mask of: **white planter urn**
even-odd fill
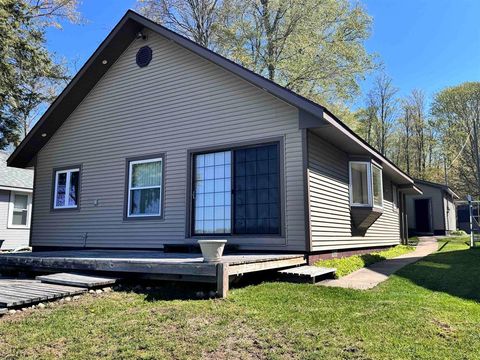
[[[224,249],[227,240],[215,239],[210,240],[198,240],[198,243],[200,246],[203,258],[204,258],[204,262],[220,262]]]

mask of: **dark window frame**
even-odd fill
[[[57,167],[52,170],[52,180],[50,210],[52,212],[63,212],[76,211],[80,211],[81,207],[82,180],[83,168],[83,164],[78,164],[80,165],[76,165]],[[55,207],[56,176],[58,172],[76,169],[79,168],[78,184],[77,207]]]
[[[256,238],[286,238],[285,219],[285,196],[285,167],[284,136],[239,142],[235,143],[187,150],[187,170],[186,218],[185,235],[187,239],[200,239],[208,237],[223,237],[229,239]],[[280,202],[279,207],[280,214],[279,219],[279,233],[271,234],[238,234],[234,233],[234,195],[231,202],[232,211],[231,218],[232,222],[230,234],[194,234],[194,216],[193,197],[195,165],[194,156],[215,152],[228,151],[232,151],[232,189],[234,189],[234,158],[233,153],[235,150],[259,147],[259,146],[278,144],[279,160],[279,198]]]
[[[126,221],[163,220],[164,220],[165,216],[165,184],[166,164],[165,166],[166,158],[166,153],[157,153],[155,154],[151,154],[125,158],[125,178],[124,197],[123,216],[123,220]],[[152,159],[162,159],[161,163],[162,177],[161,181],[160,202],[161,200],[160,209],[160,215],[150,215],[128,216],[129,206],[128,202],[129,192],[130,167],[130,163],[135,161],[150,160]]]

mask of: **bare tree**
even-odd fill
[[[410,148],[411,144],[413,121],[412,110],[410,105],[405,99],[402,103],[403,116],[400,120],[401,135],[399,135],[403,138],[404,148],[404,158],[406,171],[409,175],[411,172],[411,152]]]
[[[398,104],[398,100],[396,96],[398,89],[393,86],[391,78],[384,74],[381,74],[375,78],[373,88],[368,92],[367,97],[370,110],[375,118],[374,130],[375,136],[374,142],[377,148],[382,154],[386,154],[388,147],[388,139],[392,131],[396,119]]]
[[[139,11],[156,21],[181,34],[192,39],[196,42],[205,47],[213,47],[212,37],[219,16],[218,7],[221,3],[217,0],[139,0]]]
[[[78,0],[25,0],[30,5],[32,18],[34,18],[44,26],[51,26],[61,28],[61,22],[66,21],[72,23],[79,23],[84,21],[78,9],[80,1]]]
[[[468,193],[480,197],[480,82],[469,82],[453,87],[447,88],[441,91],[436,95],[432,105],[432,113],[435,117],[436,125],[440,130],[442,134],[442,145],[445,152],[451,154],[449,167],[455,170],[458,175],[459,180],[456,184],[464,193]]]

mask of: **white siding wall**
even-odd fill
[[[453,200],[450,195],[446,195],[444,198],[444,207],[446,223],[446,230],[449,231],[453,231],[457,229],[456,218],[456,207]]]
[[[131,45],[72,114],[38,155],[33,227],[33,246],[83,246],[83,235],[88,232],[87,247],[157,248],[164,244],[185,242],[187,166],[187,150],[209,146],[234,144],[238,142],[283,136],[285,147],[285,194],[287,205],[285,216],[286,239],[274,239],[260,238],[231,240],[247,247],[292,250],[305,250],[305,228],[301,133],[298,129],[298,110],[274,97],[156,34],[148,34],[148,41],[136,40]],[[123,220],[125,173],[125,159],[131,157],[165,152],[165,203],[163,220]],[[50,212],[52,176],[53,168],[82,164],[80,200],[82,206],[79,211]],[[149,66],[140,69],[135,63],[135,53],[144,44],[153,48],[153,59]],[[98,200],[98,207],[94,206],[94,200]]]
[[[11,250],[21,246],[28,246],[29,240],[29,229],[16,229],[8,228],[8,218],[10,195],[10,191],[0,190],[0,240],[5,240],[0,250]]]
[[[352,228],[350,216],[348,158],[347,154],[341,151],[315,134],[309,133],[308,138],[308,173],[310,218],[311,224],[312,247],[314,251],[391,245],[400,243],[400,227],[398,210],[393,210],[392,199],[392,182],[384,176],[384,208],[383,213],[366,232],[365,236],[352,236]]]

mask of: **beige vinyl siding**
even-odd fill
[[[349,192],[348,155],[318,136],[308,132],[308,167],[307,171],[309,191],[309,203],[310,225],[313,251],[367,247],[385,246],[400,243],[399,211],[393,209],[392,181],[383,175],[384,199],[384,208],[383,213],[366,232],[365,236],[352,236],[352,228],[350,215]]]
[[[227,148],[236,143],[254,140],[260,142],[266,139],[283,137],[285,162],[284,173],[286,208],[285,215],[285,238],[271,238],[263,237],[234,239],[229,242],[255,249],[305,250],[305,227],[301,132],[298,128],[298,110],[213,64],[156,34],[149,33],[147,41],[135,40],[40,152],[37,161],[37,190],[35,194],[33,246],[83,246],[86,233],[86,247],[131,248],[158,248],[165,244],[185,244],[187,171],[187,150],[223,145]],[[125,158],[165,153],[164,220],[124,220]],[[81,165],[80,211],[51,211],[52,170],[56,168]],[[135,64],[135,55],[139,47],[149,45],[153,50],[153,59],[148,67],[140,68]]]
[[[10,191],[4,190],[0,190],[0,240],[4,240],[3,244],[0,250],[11,250],[23,246],[28,246],[29,242],[29,229],[8,228],[9,205],[10,199]]]
[[[406,206],[408,218],[408,227],[412,230],[416,229],[415,206],[415,199],[430,199],[431,205],[431,211],[430,218],[432,222],[432,230],[441,231],[439,232],[445,231],[445,220],[446,218],[445,213],[446,211],[443,190],[437,187],[425,184],[417,183],[417,186],[422,190],[423,194],[411,196],[407,196],[406,201]]]
[[[453,231],[457,229],[456,220],[456,208],[452,198],[449,194],[445,194],[444,197],[444,208],[446,223],[446,228],[445,230],[449,232]]]

